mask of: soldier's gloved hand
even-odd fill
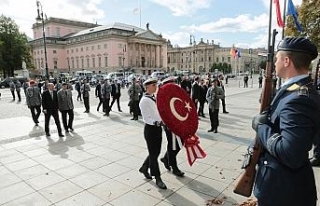
[[[269,120],[268,116],[268,112],[265,111],[260,114],[255,116],[252,121],[252,127],[257,133],[258,127],[259,125],[266,124]]]

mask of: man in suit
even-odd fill
[[[90,106],[89,102],[90,92],[89,94],[90,90],[90,86],[87,84],[87,80],[85,78],[83,81],[83,85],[81,87],[81,94],[82,92],[85,107],[86,111],[85,109],[84,113],[89,113],[90,111]]]
[[[102,90],[101,85],[103,84],[103,80],[100,80],[98,84],[96,86],[95,90],[95,94],[96,98],[99,98],[99,103],[97,107],[97,111],[99,111],[101,105],[103,105],[103,98],[101,92],[101,88]]]
[[[102,91],[103,103],[103,107],[105,111],[104,117],[105,116],[109,116],[110,110],[110,98],[112,90],[112,88],[110,84],[109,85],[109,80],[105,80],[103,86],[102,84],[102,89],[101,93]]]
[[[56,125],[58,130],[59,137],[64,137],[64,135],[62,133],[61,127],[59,119],[58,108],[58,102],[57,91],[54,90],[54,84],[52,83],[48,83],[47,86],[47,91],[46,89],[43,93],[42,102],[43,111],[45,115],[45,132],[47,137],[51,136],[50,135],[49,131],[49,127],[50,117],[53,116]]]
[[[29,109],[30,109],[32,116],[34,122],[37,127],[39,122],[38,119],[39,118],[41,111],[41,92],[38,86],[36,85],[34,80],[30,80],[29,85],[30,85],[26,90],[26,101]],[[35,112],[36,109],[36,114]]]
[[[254,193],[258,200],[258,206],[281,206],[285,205],[296,206],[306,205],[311,206],[316,206],[317,196],[314,173],[308,157],[314,141],[317,135],[320,131],[320,97],[314,87],[313,82],[308,73],[311,61],[318,56],[317,47],[308,39],[301,37],[286,37],[278,45],[275,65],[276,75],[285,81],[277,92],[268,110],[254,117],[252,123],[252,127],[257,133],[258,142],[263,148],[262,152],[259,157],[257,175],[256,174]]]
[[[223,83],[223,79],[224,77],[221,73],[218,77],[219,82],[218,83],[218,87],[219,85],[222,89],[223,91],[225,96],[225,88]],[[221,99],[221,101],[223,109],[223,113],[227,114],[230,113],[226,110],[226,106],[225,97]]]
[[[198,103],[200,99],[200,84],[199,86],[200,79],[197,75],[194,79],[194,82],[192,86],[191,94],[191,98],[193,101],[197,110],[198,107]]]
[[[117,79],[115,79],[113,84],[111,85],[112,89],[111,95],[112,97],[112,101],[110,106],[110,110],[111,110],[113,105],[115,101],[117,101],[118,111],[121,112],[122,112],[120,105],[121,88],[121,86]]]
[[[65,132],[69,132],[69,128],[71,132],[74,131],[73,126],[74,114],[73,110],[74,108],[72,96],[72,91],[68,89],[68,83],[62,83],[62,89],[57,92],[58,102],[58,106],[62,116],[62,120],[65,131]],[[69,121],[67,121],[67,114],[69,117]]]

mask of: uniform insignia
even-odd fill
[[[297,84],[295,84],[291,85],[291,86],[287,88],[287,91],[294,91],[300,88],[301,87]]]
[[[309,93],[308,88],[307,86],[302,86],[299,88],[298,95],[301,96],[305,96],[309,97]]]

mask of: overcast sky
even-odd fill
[[[227,47],[234,45],[237,47],[248,48],[266,47],[269,17],[269,8],[270,0],[139,0],[41,0],[43,11],[48,17],[54,17],[71,19],[84,21],[93,23],[104,24],[115,22],[120,22],[142,27],[145,28],[146,23],[150,23],[150,29],[157,33],[161,33],[164,38],[170,39],[171,43],[175,45],[184,46],[188,45],[190,40],[190,34],[192,34],[197,42],[202,38],[206,41],[214,41],[222,46]],[[32,38],[33,34],[31,28],[37,15],[36,0],[0,0],[0,13],[12,18],[18,25],[21,31],[25,33]],[[276,25],[276,18],[275,9],[273,9],[273,27],[279,31],[279,39],[283,30]],[[300,5],[302,0],[293,0],[295,5]],[[283,8],[284,0],[280,0],[281,12],[283,12]]]

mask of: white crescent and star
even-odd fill
[[[170,100],[170,108],[174,117],[181,121],[183,121],[187,120],[189,116],[189,112],[191,111],[192,107],[190,106],[190,102],[185,102],[185,107],[188,111],[188,112],[185,116],[181,116],[176,110],[176,109],[174,105],[175,101],[177,101],[177,100],[181,102],[183,101],[180,98],[174,97]]]

